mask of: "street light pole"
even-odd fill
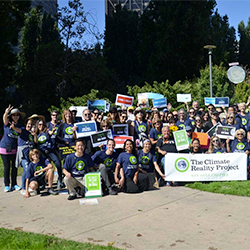
[[[209,60],[210,74],[210,97],[213,97],[213,93],[212,86],[213,85],[212,80],[212,50],[216,48],[216,46],[214,45],[207,45],[203,47],[206,49],[208,49]]]

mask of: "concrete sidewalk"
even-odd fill
[[[105,245],[113,241],[115,247],[126,249],[136,249],[147,250],[162,249],[209,250],[250,249],[250,198],[208,193],[181,187],[168,188],[164,187],[156,191],[150,191],[139,194],[128,194],[120,193],[116,196],[109,196],[98,198],[99,205],[80,205],[79,200],[68,201],[66,193],[55,196],[33,196],[27,199],[23,198],[19,191],[4,193],[3,178],[0,178],[0,227],[46,234],[77,241]]]

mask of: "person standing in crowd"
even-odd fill
[[[149,138],[151,142],[153,150],[155,150],[155,146],[157,142],[157,141],[162,135],[161,131],[162,125],[162,121],[158,118],[154,119],[153,118],[152,123],[153,127],[151,129],[149,133]]]
[[[145,121],[145,115],[146,115],[144,110],[140,108],[137,108],[135,111],[135,121],[130,124],[134,127],[134,141],[136,142],[136,146],[138,147],[142,147],[143,143],[144,140],[148,138],[148,134],[150,129],[150,127],[149,123]]]
[[[195,125],[195,110],[192,108],[191,108],[188,113],[188,118],[191,123],[192,127],[196,126]]]
[[[211,120],[208,120],[204,125],[204,131],[206,132],[219,122],[219,113],[217,111],[213,111],[212,113]]]
[[[70,107],[69,110],[71,111],[73,123],[75,123],[82,122],[82,118],[75,115],[77,115],[77,108],[75,107]]]
[[[237,124],[236,118],[234,114],[235,113],[229,112],[231,113],[227,113],[225,124],[225,126],[229,126],[237,128],[235,129],[237,130],[241,128],[241,122],[240,125],[238,122]]]
[[[245,112],[246,110],[246,108],[245,103],[239,103],[238,106],[240,113],[239,112],[238,117],[241,119],[242,129],[243,127],[246,132],[247,130],[247,124],[249,120],[249,114]]]
[[[207,107],[208,112],[210,117],[212,116],[212,114],[215,110],[215,108],[213,104],[209,104]]]
[[[178,113],[178,119],[176,123],[176,126],[180,129],[185,129],[185,126],[192,126],[192,125],[189,119],[187,119],[186,114],[183,108],[181,108]]]
[[[202,117],[202,123],[204,127],[204,124],[210,120],[210,116],[208,111],[206,111],[202,114],[201,119]]]
[[[197,115],[195,119],[195,121],[194,130],[192,131],[196,132],[200,132],[204,133],[203,122],[202,121],[202,117]]]
[[[22,180],[22,190],[23,194],[25,194],[25,190],[26,176],[27,171],[30,160],[29,161],[29,156],[30,148],[31,150],[34,146],[34,130],[33,126],[32,121],[30,118],[26,123],[26,126],[21,128],[21,133],[19,137],[18,138],[18,144],[16,160],[16,168],[17,168],[21,165],[23,169]]]
[[[56,143],[56,139],[57,131],[59,127],[60,124],[60,120],[58,118],[58,112],[55,110],[54,110],[50,113],[51,119],[51,121],[46,123],[48,130],[51,132],[49,132],[51,136],[50,139],[51,137],[52,144],[54,149],[56,150],[57,148]]]
[[[120,122],[118,112],[116,107],[111,107],[109,112],[108,114],[108,118],[109,122],[113,125],[114,124],[119,124]]]
[[[85,194],[84,177],[88,172],[93,172],[94,170],[95,163],[94,163],[89,155],[84,153],[85,147],[84,141],[79,139],[77,139],[75,144],[75,148],[76,152],[72,154],[68,155],[63,166],[63,172],[65,176],[64,181],[69,192],[68,200],[73,200],[77,198],[77,192],[80,196],[84,197]]]
[[[17,141],[18,137],[21,132],[21,126],[20,121],[25,117],[25,113],[21,112],[16,108],[14,108],[10,104],[6,109],[3,115],[4,133],[0,143],[0,152],[4,167],[4,183],[5,185],[4,192],[8,192],[14,190],[19,190],[22,188],[17,185],[17,167],[16,169],[15,164],[17,149]],[[11,182],[10,181],[10,168],[11,170]]]
[[[59,194],[53,189],[52,184],[53,184],[54,172],[52,164],[49,161],[42,157],[40,151],[36,149],[34,149],[30,151],[29,156],[31,162],[29,164],[26,176],[25,198],[29,198],[30,196],[29,187],[39,195],[40,191],[39,187],[46,184],[46,180],[48,180],[48,187],[47,192],[50,194],[55,195]]]
[[[226,153],[226,150],[223,146],[222,148],[222,144],[220,138],[217,136],[213,136],[210,138],[210,142],[208,152],[209,154],[220,153]]]
[[[112,186],[114,183],[114,172],[118,155],[115,151],[114,153],[115,146],[115,142],[112,138],[107,141],[107,150],[105,151],[98,151],[92,156],[92,160],[94,161],[96,166],[98,166],[98,170],[100,171],[102,179],[103,179],[104,183],[107,188],[110,195],[115,195],[118,193],[114,190],[113,190]]]
[[[62,182],[62,170],[61,163],[57,154],[52,144],[52,143],[50,136],[55,132],[53,131],[48,131],[46,124],[43,120],[38,120],[36,124],[36,126],[34,136],[34,142],[36,143],[37,147],[45,158],[50,158],[54,163],[57,169],[58,175],[57,188],[59,189],[64,187],[63,183]]]
[[[149,181],[148,176],[139,171],[138,164],[137,154],[136,151],[135,146],[132,140],[126,140],[124,144],[124,146],[125,152],[122,152],[118,157],[115,172],[115,182],[120,185],[121,190],[127,193],[138,193],[149,190]]]
[[[134,113],[134,108],[135,107],[131,106],[129,107],[128,107],[127,111],[128,121],[132,121],[130,122],[134,121],[135,118]]]
[[[198,102],[199,101],[193,101],[192,106],[193,110],[194,108],[195,116],[199,110],[199,106],[200,106]],[[185,102],[187,111],[189,114],[190,109],[188,104],[189,103]]]

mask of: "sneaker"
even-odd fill
[[[5,186],[4,191],[5,192],[10,192],[10,187],[9,186]]]
[[[24,189],[23,189],[19,192],[23,195],[27,194],[26,193],[26,190]]]
[[[59,193],[57,192],[51,187],[52,188],[48,188],[48,193],[52,195],[57,195]]]
[[[77,195],[69,195],[68,198],[68,200],[73,200],[77,198]]]
[[[34,192],[35,195],[39,195],[40,193],[40,187],[38,187]]]
[[[108,190],[109,190],[109,195],[117,195],[117,192],[110,187]]]
[[[12,187],[12,189],[18,191],[22,189],[20,186],[16,185]]]

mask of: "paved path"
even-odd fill
[[[58,237],[83,242],[106,245],[110,242],[114,242],[114,246],[124,249],[138,249],[143,250],[166,249],[177,250],[182,249],[189,250],[209,250],[250,249],[250,198],[208,193],[181,187],[170,188],[164,187],[156,191],[149,191],[142,194],[120,194],[116,196],[109,196],[98,198],[99,205],[86,206],[80,205],[79,200],[67,201],[67,194],[62,194],[55,196],[34,196],[25,200],[18,191],[7,193],[3,193],[3,179],[0,177],[0,227],[46,234],[53,234]]]

